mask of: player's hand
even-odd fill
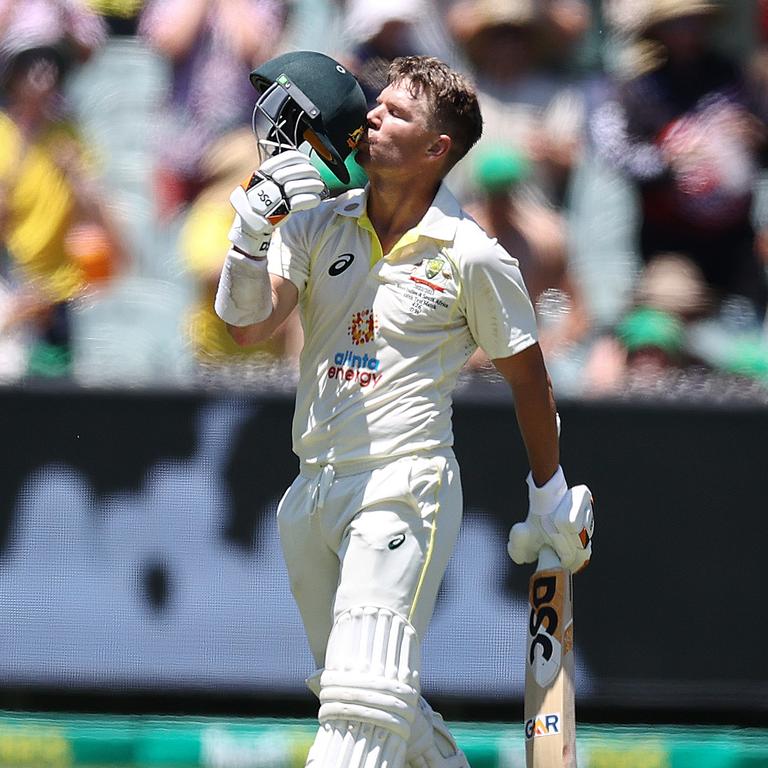
[[[545,524],[549,529],[553,529],[552,518],[556,509],[567,493],[568,489],[562,468],[558,467],[557,471],[549,481],[540,487],[536,486],[531,473],[525,478],[529,491],[529,508],[526,520],[513,526],[510,532],[508,544],[508,552],[513,561],[519,564],[535,562],[543,545],[549,543],[545,530]]]
[[[291,212],[312,209],[321,201],[325,188],[319,172],[310,162],[307,156],[297,150],[288,150],[266,160],[254,174],[246,185],[236,187],[229,198],[236,214],[228,237],[235,247],[252,258],[264,258],[274,227],[281,223]]]
[[[527,479],[529,490],[529,512],[526,520],[513,526],[509,535],[508,552],[513,561],[519,564],[535,562],[543,545],[547,545],[555,550],[564,568],[576,573],[585,568],[591,558],[594,521],[592,496],[588,488],[583,485],[568,489],[562,469],[558,468],[554,476],[541,488],[536,486],[530,474]]]

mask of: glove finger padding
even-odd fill
[[[310,163],[306,157],[302,155],[303,160],[289,165],[280,167],[270,173],[266,173],[263,169],[263,165],[258,171],[263,175],[272,179],[277,183],[283,185],[290,181],[311,179],[320,180],[321,178],[318,170]]]
[[[307,210],[309,210],[317,206],[318,203],[321,198],[317,195],[313,194],[302,194],[291,198],[291,208],[292,212]]]
[[[323,182],[319,180],[309,179],[304,179],[287,182],[284,187],[291,212],[302,210],[306,210],[317,206],[321,200],[326,187]]]
[[[588,487],[583,484],[570,489],[556,510],[552,520],[555,529],[548,535],[564,567],[575,574],[587,566],[591,557],[594,526],[594,511],[592,495]]]
[[[293,166],[302,172],[284,181],[279,181],[283,188],[284,197],[287,201],[288,207],[291,212],[310,209],[316,207],[321,201],[326,189],[324,182],[320,178],[318,172],[311,166],[307,165],[306,169],[302,166]]]
[[[544,542],[544,538],[537,523],[525,521],[512,526],[509,536],[507,548],[508,554],[514,562],[520,565],[535,561]]]
[[[318,171],[301,151],[291,150],[269,158],[245,184],[235,188],[229,198],[236,214],[229,236],[230,241],[239,249],[253,258],[261,258],[265,256],[274,227],[281,223],[292,212],[312,209],[318,205],[322,199],[326,189]]]
[[[264,162],[245,186],[248,203],[257,216],[261,216],[269,227],[280,224],[290,212],[314,208],[320,203],[326,191],[326,187],[318,171],[303,153],[292,150],[275,156]],[[243,212],[236,206],[237,210],[250,227],[259,227],[259,221],[243,216]],[[262,223],[260,231],[264,231]]]
[[[273,176],[275,172],[282,168],[298,164],[309,164],[307,156],[299,150],[292,149],[281,152],[267,159],[260,165],[259,170],[262,174],[269,176]]]
[[[296,150],[289,150],[273,157],[264,162],[259,169],[259,174],[271,179],[283,188],[285,197],[291,211],[297,210],[292,199],[295,195],[311,193],[317,195],[317,202],[319,202],[325,189],[325,185],[318,170],[310,163],[306,155]]]
[[[268,212],[267,206],[257,197],[259,191],[270,200],[282,196],[279,188],[273,181],[265,180],[253,187],[247,192],[243,187],[239,186],[234,189],[230,196],[230,203],[241,220],[240,225],[242,229],[252,235],[272,234],[273,227],[264,215]]]

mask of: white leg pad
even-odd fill
[[[469,764],[464,754],[459,748],[439,713],[434,712],[422,696],[419,700],[419,709],[412,726],[411,737],[407,747],[406,760],[407,768],[469,768]]]
[[[406,619],[390,610],[374,607],[362,607],[348,610],[338,617],[331,632],[326,653],[325,665],[320,678],[320,726],[307,763],[311,768],[404,768],[407,743],[411,735],[411,728],[418,711],[419,687],[419,642],[415,629]]]
[[[403,768],[405,761],[406,743],[400,736],[384,728],[367,723],[344,720],[331,720],[321,724],[307,759],[306,768]]]

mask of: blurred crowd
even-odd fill
[[[434,54],[470,75],[478,90],[484,118],[484,137],[446,181],[468,211],[518,259],[539,318],[542,344],[557,394],[567,397],[765,397],[768,390],[768,279],[768,199],[765,186],[768,140],[768,0],[646,0],[0,0],[0,383],[15,384],[44,379],[87,385],[291,386],[302,339],[295,318],[268,344],[246,350],[234,345],[211,308],[232,217],[228,194],[259,162],[250,120],[255,96],[247,75],[259,63],[287,49],[314,49],[332,55],[356,73],[371,103],[385,83],[389,61],[405,53]],[[490,375],[489,361],[477,352],[468,364],[464,380]],[[353,187],[366,183],[362,170],[349,160]],[[332,194],[344,189],[319,165]]]

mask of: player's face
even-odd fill
[[[420,172],[429,157],[429,149],[440,134],[430,127],[428,109],[425,99],[413,96],[406,83],[395,83],[386,87],[377,98],[377,104],[367,115],[368,127],[358,148],[357,162],[369,171],[390,169],[404,175]]]

